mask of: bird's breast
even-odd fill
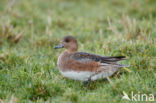
[[[58,58],[57,64],[60,71],[65,71],[66,70],[68,65],[70,62],[69,61],[70,55],[65,52],[61,54]]]

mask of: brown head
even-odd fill
[[[55,47],[55,49],[62,48],[66,48],[68,52],[76,52],[78,48],[78,45],[77,41],[74,37],[70,36],[65,36],[62,40],[60,45],[59,43],[59,45]]]

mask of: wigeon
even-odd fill
[[[125,56],[104,57],[104,56],[97,55],[84,52],[78,52],[78,45],[77,41],[74,37],[70,36],[65,36],[59,45],[54,48],[56,49],[60,48],[64,48],[66,49],[58,58],[58,62],[57,60],[58,67],[62,75],[63,75],[68,78],[81,81],[93,81],[99,79],[106,78],[112,75],[120,69],[121,68],[126,66],[116,63],[122,60],[125,60]]]

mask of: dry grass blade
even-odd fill
[[[108,30],[112,30],[110,31],[114,32],[115,35],[118,35],[119,33],[118,28],[117,30],[116,26],[112,25],[112,24],[109,17],[107,17],[107,21],[109,26],[108,29]]]
[[[11,10],[12,6],[15,4],[16,0],[10,0],[8,3],[7,7],[6,5],[6,10]]]
[[[23,37],[22,34],[17,34],[19,35],[16,35],[14,39],[14,43],[16,43],[17,44],[22,38]]]
[[[9,102],[10,103],[18,103],[18,101],[17,97],[11,96],[11,98]]]
[[[129,72],[133,72],[131,70],[125,67],[123,69]]]

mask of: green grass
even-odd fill
[[[8,101],[23,103],[40,102],[69,103],[130,103],[132,101],[122,100],[122,92],[124,91],[130,96],[131,91],[149,94],[153,93],[156,97],[156,5],[156,0],[15,0],[14,4],[7,0],[1,0],[0,3],[0,102],[10,102]],[[72,35],[78,39],[79,43],[79,51],[83,51],[108,56],[124,55],[129,59],[122,62],[125,64],[130,64],[129,70],[132,72],[121,69],[119,75],[114,75],[111,79],[113,84],[111,84],[105,79],[91,83],[91,88],[89,89],[84,86],[83,83],[65,78],[61,75],[57,67],[57,58],[63,50],[54,50],[53,47],[58,44],[62,37],[68,35]]]

